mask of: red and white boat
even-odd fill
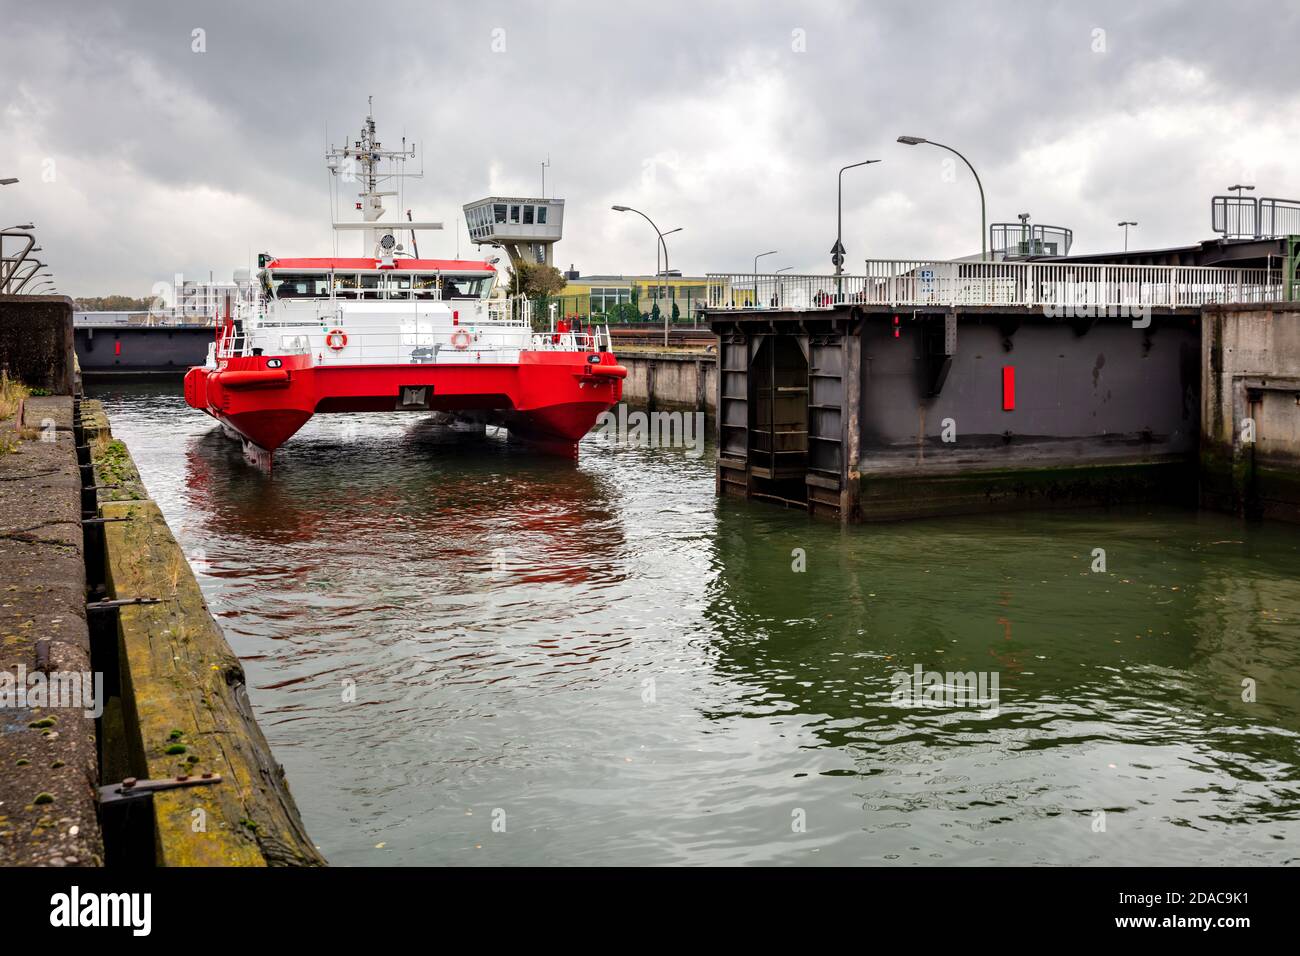
[[[382,159],[408,158],[414,152],[381,150],[372,119],[368,118],[355,146],[330,151],[330,170],[357,168],[363,221],[334,223],[337,231],[361,229],[371,255],[363,258],[260,258],[257,288],[252,297],[219,320],[206,365],[189,369],[184,384],[186,403],[214,417],[231,436],[242,441],[249,462],[269,468],[273,452],[316,414],[403,410],[443,413],[442,418],[474,426],[495,425],[547,452],[576,458],[578,443],[602,413],[620,400],[626,371],[612,354],[608,327],[569,328],[563,321],[539,332],[532,327],[527,303],[497,295],[495,261],[426,259],[406,255],[396,235],[408,231],[414,248],[417,230],[442,228],[438,223],[382,222],[382,196],[395,194],[377,191]]]

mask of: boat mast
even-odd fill
[[[373,97],[368,97],[369,110],[357,139],[340,147],[331,147],[326,153],[326,163],[332,175],[338,176],[343,183],[361,182],[364,191],[359,192],[356,206],[363,214],[361,222],[336,222],[333,228],[347,230],[360,229],[363,233],[363,255],[382,259],[390,263],[394,253],[404,251],[396,242],[394,234],[399,229],[409,230],[413,241],[416,228],[442,229],[442,223],[427,222],[369,225],[380,222],[384,212],[383,197],[399,195],[396,190],[379,190],[380,182],[404,177],[421,178],[423,173],[406,173],[403,168],[406,161],[415,157],[415,144],[408,147],[404,136],[400,150],[384,149],[378,138],[373,113]],[[390,165],[385,171],[384,162]]]

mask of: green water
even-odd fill
[[[236,448],[168,387],[110,389],[108,412],[195,566],[208,600],[249,674],[251,698],[314,838],[332,864],[1061,864],[1284,864],[1300,859],[1300,527],[1247,525],[1223,516],[1158,509],[983,517],[843,529],[769,506],[714,499],[711,458],[585,441],[578,465],[532,457],[498,441],[450,446],[412,416],[319,417],[278,453],[273,477],[246,468]],[[906,708],[891,700],[893,673],[924,669],[998,676],[997,707]],[[1106,572],[1094,571],[1094,549],[1105,549]]]

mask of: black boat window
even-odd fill
[[[272,280],[277,298],[281,299],[290,298],[304,298],[325,297],[329,296],[329,277],[324,275],[283,274],[275,273]]]

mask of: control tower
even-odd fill
[[[470,240],[477,244],[503,247],[514,265],[522,263],[552,265],[552,246],[562,237],[564,199],[553,199],[508,197],[490,197],[463,205]]]

